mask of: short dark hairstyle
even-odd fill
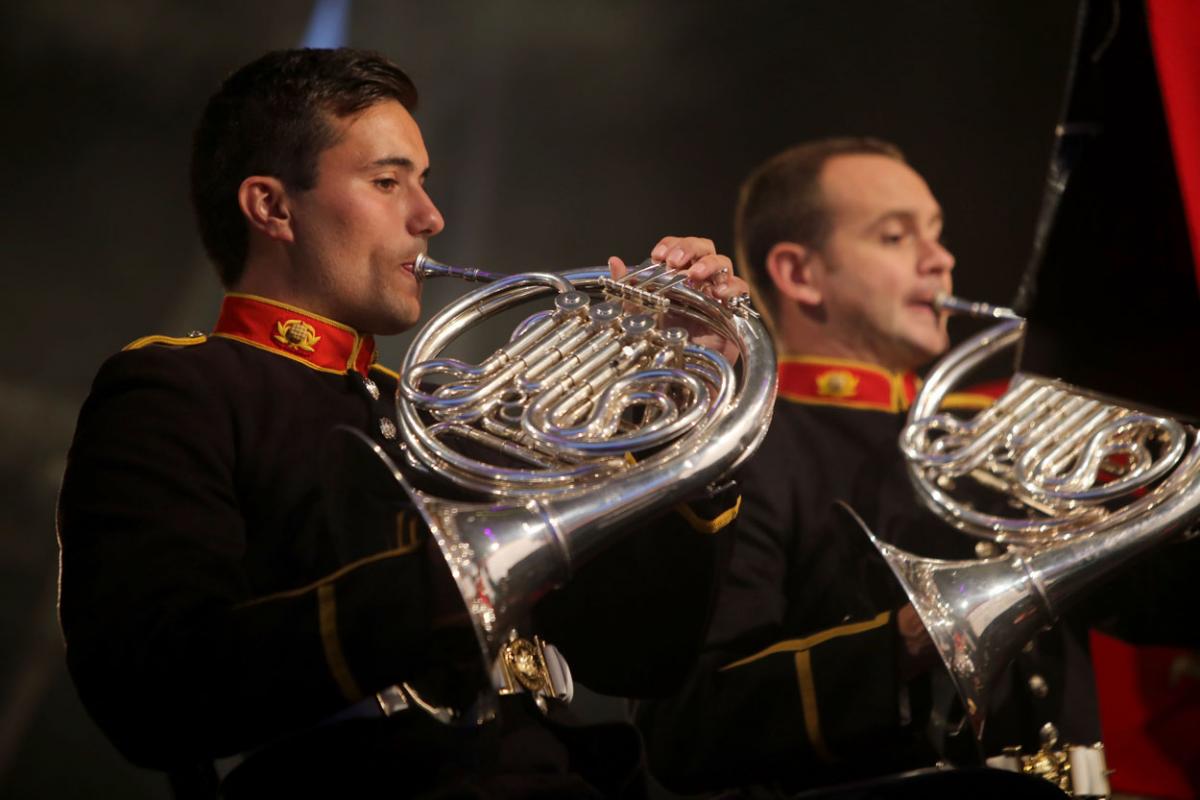
[[[778,242],[793,242],[817,249],[823,247],[830,231],[831,221],[820,186],[820,175],[826,163],[833,157],[844,155],[881,155],[904,161],[903,152],[894,144],[872,137],[838,137],[816,140],[796,145],[772,157],[755,169],[742,184],[735,214],[735,255],[738,274],[748,282],[755,305],[773,326],[777,299],[766,265],[767,255]]]
[[[270,52],[231,74],[209,101],[194,134],[191,167],[191,198],[203,243],[225,287],[236,285],[244,270],[248,247],[248,228],[238,205],[237,192],[244,179],[252,175],[270,175],[280,179],[289,188],[304,191],[316,185],[318,156],[336,141],[336,130],[330,123],[387,100],[396,100],[411,112],[417,107],[417,90],[407,75],[387,58],[375,52],[342,48],[338,49],[299,49]]]

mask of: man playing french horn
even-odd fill
[[[800,144],[763,163],[743,184],[736,216],[738,272],[749,281],[759,309],[769,316],[781,355],[777,409],[765,443],[739,473],[744,499],[731,566],[723,582],[705,654],[681,693],[639,706],[651,770],[669,788],[688,792],[742,788],[748,796],[788,796],[803,788],[945,763],[969,765],[1000,755],[1006,768],[1021,763],[1011,747],[1060,766],[1076,745],[1079,794],[1105,793],[1104,761],[1094,746],[1101,734],[1087,641],[1088,622],[1122,608],[1112,592],[1100,592],[1101,600],[1033,638],[991,688],[988,707],[965,714],[925,628],[904,591],[845,509],[851,507],[879,539],[911,553],[961,561],[1000,555],[999,547],[963,536],[918,504],[897,442],[919,383],[913,371],[947,350],[946,314],[938,299],[950,293],[955,260],[942,243],[943,211],[924,181],[892,144],[869,138],[843,138]],[[1118,596],[1152,604],[1153,579],[1136,575]],[[982,409],[992,401],[982,394],[948,395],[945,407]],[[986,711],[987,723],[979,749],[972,725]],[[985,790],[958,785],[947,796]]]
[[[418,479],[397,439],[397,375],[374,362],[374,336],[398,333],[418,320],[425,249],[445,224],[424,186],[430,160],[413,116],[417,92],[397,66],[375,54],[350,50],[273,52],[235,72],[211,99],[195,135],[191,189],[201,235],[228,291],[213,333],[184,338],[146,337],[104,364],[80,417],[60,498],[61,616],[71,672],[86,707],[118,748],[136,764],[169,772],[180,796],[216,796],[219,758],[223,797],[356,796],[378,783],[403,796],[544,797],[640,796],[638,735],[626,724],[576,728],[564,723],[555,702],[572,691],[564,654],[579,680],[600,691],[635,696],[672,689],[702,638],[710,586],[726,537],[713,535],[736,513],[730,489],[694,487],[692,500],[598,555],[530,611],[534,626],[505,642],[495,665],[480,663],[479,619],[493,620],[502,608],[464,608],[464,588],[451,582],[447,559],[462,550],[433,544],[426,521],[398,488]],[[706,239],[666,237],[649,254],[718,302],[736,298],[746,286]],[[348,526],[322,505],[322,472],[347,464],[329,456],[328,438],[334,426],[347,426],[379,457],[398,499],[381,496],[371,474],[349,474],[324,485],[352,489],[337,510],[361,517]],[[505,694],[486,725],[463,724],[477,691]],[[626,274],[622,261],[611,260],[614,277]]]

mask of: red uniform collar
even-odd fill
[[[842,406],[852,408],[897,412],[907,411],[921,383],[913,372],[895,373],[880,367],[862,362],[814,356],[784,356],[778,364],[778,392],[780,397],[800,403]]]
[[[342,374],[354,369],[365,376],[375,356],[375,344],[372,335],[363,335],[343,324],[287,304],[252,295],[230,293],[225,296],[213,335],[236,340],[300,362],[319,370]]]

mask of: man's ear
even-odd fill
[[[294,241],[289,197],[281,180],[271,176],[256,176],[247,177],[239,186],[238,201],[241,210],[251,228],[272,239],[288,242]]]
[[[812,249],[793,242],[779,242],[774,245],[768,253],[766,259],[767,270],[780,296],[806,306],[818,306],[822,301],[822,292],[814,280],[815,274],[813,260],[819,257]]]

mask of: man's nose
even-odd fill
[[[408,226],[410,235],[429,237],[436,235],[444,229],[445,225],[442,215],[428,194],[422,191],[415,206],[409,216]]]
[[[948,273],[954,268],[956,261],[953,255],[939,240],[929,239],[923,241],[923,249],[919,263],[919,270],[924,273],[937,273],[944,272]]]

